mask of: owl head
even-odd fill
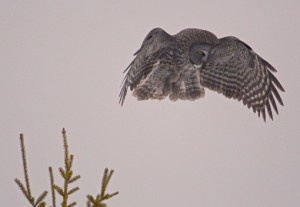
[[[190,51],[190,61],[194,64],[201,67],[204,66],[210,54],[212,47],[212,45],[208,44],[197,44],[192,47]]]

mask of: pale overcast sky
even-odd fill
[[[1,180],[0,193],[1,206],[30,206],[13,180],[17,177],[24,181],[18,135],[24,132],[33,194],[37,195],[45,189],[49,190],[48,166],[54,166],[57,181],[62,181],[58,177],[57,168],[63,165],[63,151],[61,130],[64,126],[68,132],[70,151],[75,154],[74,171],[82,176],[78,184],[82,190],[71,196],[71,200],[77,200],[80,206],[85,206],[86,194],[96,194],[99,188],[103,169],[107,167],[116,170],[108,190],[112,192],[118,190],[120,194],[108,202],[109,207],[183,207],[268,207],[298,207],[300,203],[300,171],[299,80],[300,74],[299,63],[300,45],[299,39],[300,1],[259,1],[201,1],[158,1],[69,1],[30,1],[0,0],[0,7],[0,134]],[[279,107],[279,115],[265,123],[239,102],[227,99],[217,93],[207,90],[205,98],[194,102],[149,101],[140,103],[129,93],[123,107],[118,104],[120,85],[124,76],[123,71],[133,59],[133,53],[139,48],[144,37],[153,27],[161,27],[171,34],[190,27],[209,30],[219,37],[231,35],[242,39],[279,71],[275,74],[287,91],[281,94],[285,107]],[[49,195],[46,200],[51,205]]]

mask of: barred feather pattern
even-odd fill
[[[273,119],[273,115],[271,105],[276,113],[279,114],[274,96],[280,105],[284,105],[277,89],[284,91],[283,87],[272,73],[272,72],[276,72],[275,68],[259,56],[246,44],[234,37],[228,37],[220,40],[220,44],[213,48],[209,57],[205,68],[200,69],[201,81],[205,87],[218,92],[229,98],[233,98],[242,101],[248,108],[252,108],[254,112],[258,112],[259,115],[262,114],[264,120],[266,120],[266,111],[271,119]]]

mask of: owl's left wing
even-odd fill
[[[245,43],[234,37],[226,37],[220,39],[220,43],[211,50],[206,63],[200,70],[201,83],[206,87],[220,93],[229,98],[233,98],[243,102],[243,104],[248,106],[248,108],[252,108],[254,112],[258,112],[258,115],[262,114],[264,120],[266,120],[266,109],[271,119],[273,119],[271,104],[277,115],[278,113],[275,97],[281,106],[283,103],[277,89],[284,92],[284,89],[272,72],[276,72],[275,68],[265,60],[258,55]]]

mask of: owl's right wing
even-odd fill
[[[248,106],[248,108],[252,108],[254,112],[258,112],[258,115],[262,114],[264,121],[266,118],[266,109],[271,119],[273,119],[271,105],[278,115],[278,111],[275,99],[283,106],[283,103],[277,89],[284,91],[283,87],[277,79],[271,72],[276,72],[275,68],[265,60],[258,55],[245,43],[234,37],[226,37],[219,40],[221,42],[212,49],[205,65],[200,71],[201,83],[206,87],[217,92],[221,93],[228,98],[233,98],[243,102],[243,104]]]
[[[166,97],[170,93],[169,89],[168,80],[173,77],[174,71],[172,65],[172,61],[174,54],[173,48],[168,47],[159,50],[151,55],[147,57],[142,57],[138,55],[136,57],[126,69],[124,72],[127,72],[125,77],[122,83],[122,88],[119,95],[120,98],[119,103],[123,105],[127,92],[128,88],[130,88],[130,90],[134,90],[133,95],[137,97],[139,100],[154,99],[161,99]]]

